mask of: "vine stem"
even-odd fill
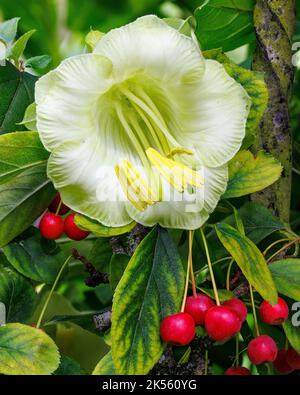
[[[193,238],[194,232],[190,230],[189,231],[189,252],[188,259],[190,259],[190,274],[192,286],[193,296],[196,297],[197,295],[196,287],[195,282],[195,278],[193,266],[192,248],[193,246]]]
[[[69,262],[72,257],[72,255],[71,255],[66,259],[57,275],[55,280],[49,293],[44,305],[42,309],[36,325],[37,330],[39,328],[40,328],[42,320],[46,311],[52,296],[58,282],[63,272],[63,271]]]
[[[58,215],[60,211],[62,205],[62,201],[60,198],[60,201],[56,210],[55,215]]]
[[[280,253],[284,251],[290,247],[294,244],[296,243],[296,244],[300,242],[300,237],[297,238],[285,245],[271,256],[271,257],[268,258],[267,263],[270,263],[274,257],[275,257]]]
[[[193,235],[192,231],[189,231],[189,246],[188,251],[189,249],[188,256],[187,267],[186,274],[186,278],[184,294],[182,302],[181,311],[182,312],[184,311],[185,307],[188,290],[189,282],[189,277],[191,272],[193,271],[192,266],[192,247]],[[192,280],[194,285],[195,287],[195,282],[196,281]],[[193,291],[194,293],[194,289],[193,287]]]
[[[264,250],[263,255],[266,256],[266,255],[270,250],[272,248],[276,245],[287,241],[291,241],[290,240],[289,238],[282,238],[284,239],[277,240],[271,244]]]
[[[260,334],[258,323],[256,311],[254,300],[253,291],[253,289],[250,283],[249,286],[250,295],[251,299],[251,303],[253,312],[254,323],[255,325],[256,335],[259,336]]]
[[[229,264],[227,272],[226,281],[226,288],[229,292],[230,290],[230,281],[231,269],[234,262],[234,259],[232,259]]]
[[[214,293],[215,298],[216,302],[217,305],[220,306],[220,301],[217,288],[215,279],[212,265],[211,261],[208,247],[207,243],[203,230],[203,228],[200,229],[200,230],[204,246],[206,254],[211,279]]]

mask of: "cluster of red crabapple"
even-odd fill
[[[76,225],[74,221],[75,213],[70,214],[64,218],[62,216],[66,214],[70,211],[69,207],[62,203],[61,198],[58,192],[55,197],[49,206],[47,211],[42,217],[39,224],[39,229],[42,236],[47,239],[52,240],[57,240],[65,233],[70,239],[78,241],[85,239],[90,233],[81,229]]]
[[[208,336],[214,341],[225,342],[240,332],[241,327],[246,318],[248,313],[246,305],[239,299],[235,298],[226,301],[221,305],[216,305],[212,299],[203,294],[187,297],[184,311],[164,318],[161,324],[160,331],[163,340],[174,345],[184,346],[189,344],[194,339],[197,325],[203,325]],[[300,369],[300,355],[292,348],[278,350],[275,342],[269,335],[260,335],[249,342],[247,349],[248,357],[255,366],[272,361],[278,372],[287,374],[296,369]],[[65,218],[61,217],[71,210],[62,201],[58,192],[50,205],[47,212],[41,218],[39,225],[41,235],[47,239],[54,240],[59,238],[65,233],[70,239],[78,241],[86,238],[90,233],[79,228],[74,221],[75,213],[68,214]],[[273,306],[264,300],[259,309],[260,318],[263,322],[272,325],[280,325],[288,318],[289,312],[288,306],[282,298],[278,298],[277,304]],[[224,375],[251,375],[250,369],[238,366],[227,369]]]
[[[234,298],[226,301],[221,305],[215,305],[214,301],[204,294],[197,294],[197,296],[189,296],[186,301],[184,311],[176,314],[165,317],[161,323],[160,332],[163,341],[180,346],[188,345],[194,338],[196,332],[195,327],[199,325],[203,325],[208,336],[214,341],[223,342],[227,341],[239,333],[242,325],[246,318],[248,313],[246,305],[240,299]],[[250,361],[255,365],[260,365],[268,362],[272,362],[278,372],[287,374],[296,369],[300,369],[300,355],[292,348],[278,350],[276,343],[269,335],[259,335],[248,343],[247,352]],[[289,313],[289,309],[286,303],[282,298],[278,298],[277,304],[273,305],[264,300],[260,306],[259,311],[260,318],[263,322],[270,325],[281,325],[288,317]],[[244,367],[238,367],[227,368],[225,375],[251,375],[250,370]]]

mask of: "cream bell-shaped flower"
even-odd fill
[[[223,66],[214,60],[205,60],[195,40],[182,34],[157,17],[150,15],[138,19],[134,22],[109,32],[97,44],[93,53],[75,56],[65,60],[57,68],[40,79],[36,85],[37,127],[43,144],[51,153],[48,164],[48,175],[61,194],[64,202],[73,209],[110,227],[123,226],[134,220],[146,226],[151,226],[157,223],[165,227],[189,229],[196,229],[204,223],[215,208],[227,185],[228,177],[227,164],[240,148],[245,134],[245,127],[250,105],[250,101],[244,89],[227,74]]]

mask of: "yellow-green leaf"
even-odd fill
[[[57,346],[49,336],[43,332],[35,328],[17,323],[0,326],[0,373],[8,375],[47,375],[52,373],[59,367],[60,358]]]
[[[234,259],[249,282],[263,298],[273,304],[277,302],[278,298],[277,291],[269,268],[263,255],[253,242],[245,236],[239,233],[236,229],[229,225],[220,223],[215,226],[217,234],[222,244]]]
[[[276,285],[278,292],[291,298],[297,301],[300,301],[300,259],[293,259],[291,258],[277,261],[270,264],[269,267]]]
[[[81,229],[86,230],[91,232],[98,237],[109,237],[121,235],[129,232],[136,226],[136,222],[134,222],[134,221],[129,224],[122,227],[107,227],[98,222],[87,217],[82,215],[76,214],[75,218],[75,222]]]
[[[249,151],[240,151],[229,163],[229,180],[226,192],[223,196],[223,198],[231,198],[238,197],[253,193],[264,189],[272,184],[280,177],[282,170],[281,164],[272,156],[262,151],[260,151],[256,157]]]
[[[112,353],[110,352],[108,352],[99,362],[96,366],[92,374],[93,375],[117,375],[117,374],[112,357]]]
[[[246,136],[243,143],[243,148],[247,148],[253,144],[255,135],[256,133],[262,117],[266,109],[268,101],[268,90],[264,81],[263,75],[260,73],[245,69],[231,62],[229,58],[219,49],[212,49],[214,50],[205,51],[204,56],[209,59],[213,59],[223,64],[224,67],[228,74],[243,86],[251,99],[252,103],[247,121],[246,130]]]
[[[300,322],[300,317],[298,312],[298,314],[294,312],[294,313],[298,315],[297,322],[293,323],[293,318],[288,320],[283,323],[283,328],[289,342],[294,349],[300,354],[300,330],[299,326]],[[299,312],[300,305],[296,308],[298,309],[297,311]]]
[[[177,30],[182,34],[187,35],[185,36],[191,37],[192,30],[190,22],[191,22],[192,18],[190,15],[188,18],[184,20],[184,19],[174,17],[170,17],[164,18],[164,21],[170,26]]]
[[[96,30],[92,30],[86,35],[85,40],[85,42],[88,46],[91,51],[93,51],[96,46],[101,39],[102,39],[105,34],[105,33]]]
[[[184,283],[184,273],[179,255],[167,231],[157,226],[149,233],[136,250],[127,267],[116,289],[113,303],[111,336],[112,342],[112,354],[117,374],[147,374],[158,360],[163,352],[164,346],[160,338],[160,323],[162,318],[178,311],[182,298]]]
[[[18,61],[26,47],[27,43],[30,38],[35,32],[37,30],[30,30],[21,36],[14,44],[11,48],[9,54],[8,53],[8,58],[12,59],[16,62]]]
[[[26,128],[31,131],[37,131],[36,120],[36,103],[34,102],[27,107],[22,122],[18,123],[18,125],[25,125]]]

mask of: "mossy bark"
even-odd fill
[[[258,131],[257,140],[254,146],[255,153],[260,149],[270,153],[280,161],[283,167],[283,171],[281,179],[270,187],[258,193],[252,195],[252,200],[259,201],[266,206],[285,223],[289,222],[291,190],[292,164],[292,136],[289,119],[288,107],[294,75],[292,63],[292,46],[291,41],[294,30],[296,17],[295,0],[257,0],[254,15],[254,22],[257,41],[257,47],[253,63],[253,69],[264,73],[269,92],[269,103]]]

